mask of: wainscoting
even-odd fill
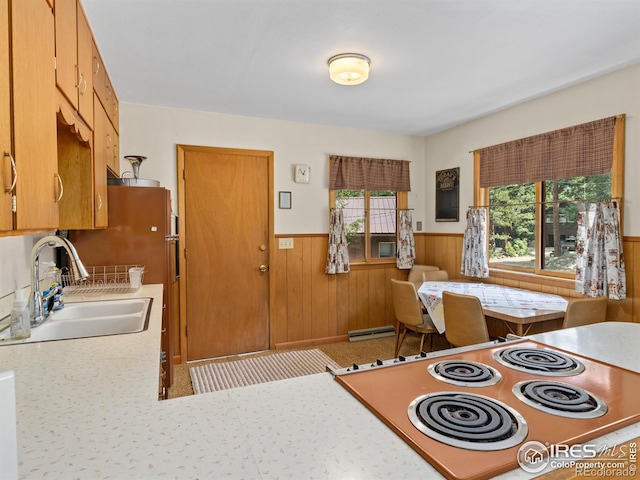
[[[277,250],[270,268],[272,277],[270,297],[271,306],[270,341],[271,348],[297,347],[347,339],[348,331],[395,324],[389,281],[391,278],[406,279],[408,272],[396,269],[395,264],[355,265],[349,274],[325,275],[324,270],[327,250],[328,234],[310,235],[277,235],[294,239],[294,249]],[[452,279],[460,278],[460,269],[462,246],[462,234],[435,234],[417,233],[415,237],[417,263],[435,265],[448,272]],[[621,301],[609,301],[607,319],[612,320],[640,322],[640,311],[634,313],[634,305],[640,298],[640,282],[635,283],[634,278],[640,274],[640,237],[629,237],[624,240],[628,299]],[[577,297],[571,280],[557,278],[542,278],[531,275],[508,272],[494,273],[486,282],[558,294],[567,297]]]

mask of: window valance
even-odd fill
[[[541,181],[603,174],[611,171],[613,155],[614,134],[617,117],[614,116],[509,142],[477,150],[480,157],[480,187],[485,188],[495,186],[522,184]]]
[[[396,160],[330,155],[330,190],[390,190],[402,192],[411,191],[409,170],[410,162],[405,160]]]

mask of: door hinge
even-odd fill
[[[54,56],[53,62],[54,70],[57,70],[57,57]]]
[[[188,249],[184,248],[183,255],[186,260],[187,257],[187,250]]]
[[[186,171],[187,170],[183,169],[182,174],[183,180],[186,180]]]
[[[13,213],[16,213],[17,211],[17,197],[14,193],[11,198],[11,209]]]
[[[188,326],[185,326],[185,337],[188,336]]]

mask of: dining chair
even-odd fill
[[[433,334],[439,333],[428,315],[422,313],[421,305],[419,300],[413,282],[391,279],[392,289],[392,296],[396,321],[396,342],[395,346],[394,357],[397,357],[408,330],[421,334],[420,347],[420,351],[422,351],[426,334],[430,336],[430,351],[433,347]]]
[[[437,281],[448,281],[449,277],[446,270],[436,270],[432,271],[424,271],[422,274],[422,282]]]
[[[490,341],[486,320],[480,300],[474,296],[454,293],[443,290],[442,297],[445,327],[445,335],[448,342],[455,347],[459,347],[487,342]]]
[[[607,308],[607,297],[585,297],[571,299],[568,304],[563,323],[562,328],[567,328],[581,326],[605,321]]]
[[[438,271],[440,267],[429,265],[414,265],[409,272],[407,280],[415,285],[416,290],[418,289],[423,281],[423,272]]]

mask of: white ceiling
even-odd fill
[[[433,133],[640,61],[640,0],[82,0],[104,61],[121,102],[154,105],[417,135]],[[345,52],[363,53],[371,58],[370,80],[359,86],[340,86],[328,80],[327,58]]]

